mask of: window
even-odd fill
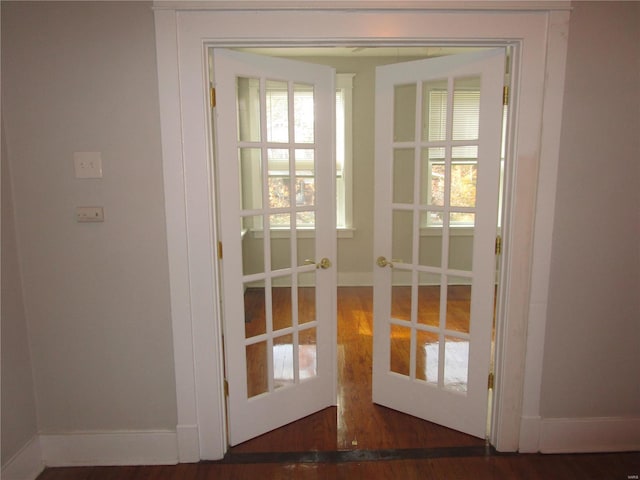
[[[336,217],[337,228],[346,229],[351,227],[352,182],[351,177],[352,145],[352,84],[353,74],[337,74],[336,79],[336,201],[337,208]],[[290,183],[289,172],[289,151],[285,149],[268,149],[268,175],[269,203],[273,208],[288,207]],[[287,93],[286,82],[279,86],[269,81],[266,97],[267,135],[271,142],[282,138],[286,139],[288,134],[287,118],[288,114]],[[313,149],[299,149],[295,150],[295,201],[297,206],[313,205],[315,193]],[[305,120],[314,117],[313,91],[311,87],[306,89],[301,86],[294,92],[294,130],[297,143],[313,143],[313,123]],[[298,219],[298,228],[314,227],[313,213]],[[271,223],[274,227],[288,228],[288,217],[282,215],[282,221],[278,224]]]
[[[449,204],[454,207],[475,207],[477,175],[478,146],[455,146],[451,148],[451,176]],[[480,94],[479,90],[456,90],[453,95],[453,115],[452,138],[459,139],[478,138],[479,124]],[[428,178],[426,189],[432,205],[445,205],[445,147],[427,148]],[[429,90],[428,113],[428,140],[439,140],[445,138],[446,126],[447,90]],[[474,227],[474,213],[460,212],[451,217],[450,227]],[[427,217],[425,227],[441,228],[443,224],[443,213],[431,211]],[[505,142],[505,131],[507,116],[507,109],[505,105],[503,113],[503,129],[501,155],[501,186],[504,162]]]

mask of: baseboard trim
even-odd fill
[[[199,431],[197,425],[177,425],[177,436],[178,458],[180,463],[195,463],[200,461],[199,440]]]
[[[4,480],[35,480],[44,469],[44,465],[42,459],[42,452],[39,437],[36,435],[30,440],[2,467],[0,476]]]
[[[40,436],[40,443],[42,451],[42,462],[48,467],[71,466],[101,466],[124,465],[172,465],[178,463],[178,449],[176,432],[170,431],[119,431],[117,432],[78,432],[63,434],[44,434]]]
[[[339,286],[373,286],[373,276],[372,272],[338,272],[338,276],[337,281]]]
[[[540,427],[541,421],[541,416],[524,416],[521,418],[520,435],[518,448],[518,452],[523,453],[535,453],[539,452]]]
[[[541,421],[540,426],[539,450],[543,453],[577,453],[627,451],[633,451],[640,450],[640,417],[598,417],[596,418],[546,418]]]

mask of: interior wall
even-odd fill
[[[177,415],[169,300],[169,282],[164,207],[153,11],[149,2],[2,2],[2,104],[9,163],[14,191],[16,226],[23,277],[25,313],[29,330],[40,432],[46,432],[175,430]],[[100,151],[103,163],[103,179],[75,179],[73,153],[80,151]],[[104,223],[76,223],[74,210],[79,206],[104,206]]]
[[[3,125],[1,139],[1,155],[2,161],[1,182],[2,203],[1,222],[1,303],[2,307],[1,320],[1,420],[2,424],[1,435],[1,465],[5,465],[37,432],[37,421],[31,360],[22,291],[22,282],[18,257],[12,194],[4,131]]]
[[[640,296],[640,136],[640,2],[575,2],[571,17],[557,190],[541,399],[541,416],[558,418],[640,416]]]

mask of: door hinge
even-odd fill
[[[215,108],[216,106],[216,92],[215,87],[211,86],[210,89],[210,102],[211,108]]]
[[[225,378],[224,380],[224,391],[225,397],[228,397],[229,395],[229,385],[227,380]]]
[[[502,239],[500,235],[498,235],[497,237],[496,235],[495,246],[495,253],[496,255],[500,255],[502,251]]]
[[[494,374],[492,371],[488,376],[488,389],[493,389],[494,387]]]
[[[223,242],[219,241],[217,247],[217,251],[218,259],[222,259],[223,257],[223,248],[222,243]]]
[[[505,106],[509,105],[509,86],[507,85],[506,84],[503,88],[503,105]]]

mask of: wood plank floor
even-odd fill
[[[474,480],[511,478],[524,479],[628,479],[640,473],[640,453],[584,455],[502,455],[485,446],[484,441],[371,403],[372,305],[372,289],[365,287],[339,288],[338,297],[338,313],[339,391],[338,406],[327,409],[232,448],[224,461],[171,466],[50,468],[41,474],[38,480],[49,480],[228,479],[434,479],[474,478]]]
[[[372,403],[372,398],[373,296],[372,287],[340,287],[338,291],[338,407],[327,409],[232,448],[229,453],[275,452],[354,449],[367,450],[446,447],[453,446],[484,446],[485,441]]]
[[[332,463],[278,463],[232,464],[205,462],[172,466],[93,467],[52,468],[45,470],[37,480],[252,480],[256,479],[343,480],[418,480],[471,479],[476,480],[527,479],[562,480],[576,479],[585,480],[622,480],[637,479],[640,471],[640,453],[622,453],[616,454],[571,455],[510,455],[502,456],[437,458],[439,459]]]

